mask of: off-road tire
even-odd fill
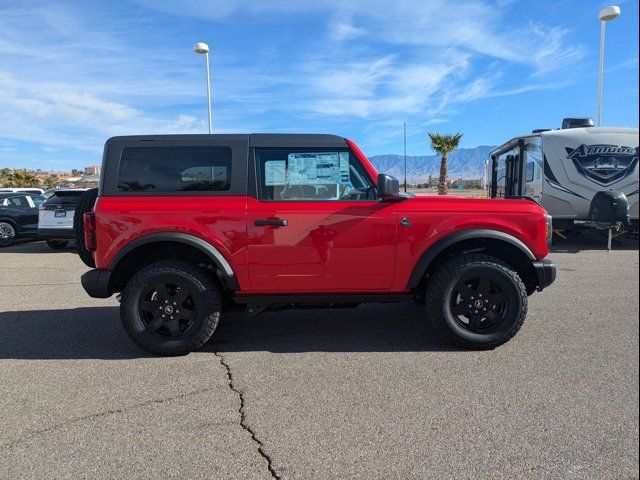
[[[137,272],[128,282],[122,294],[120,309],[122,324],[129,337],[140,347],[150,353],[167,356],[183,355],[200,348],[211,338],[219,322],[221,311],[221,297],[217,286],[208,271],[192,263],[179,260],[167,260],[154,263]],[[166,282],[166,280],[194,292],[192,297],[196,313],[194,322],[185,332],[176,337],[166,336],[150,331],[143,317],[149,313],[143,313],[140,306],[146,289],[153,288],[154,282]]]
[[[503,344],[512,338],[520,329],[525,319],[528,306],[528,300],[526,288],[521,278],[511,267],[501,260],[491,256],[482,254],[468,254],[452,258],[438,268],[430,278],[427,284],[425,294],[425,300],[428,318],[439,333],[448,341],[464,348],[473,349],[493,349]],[[504,294],[509,303],[499,331],[487,334],[476,333],[461,327],[452,311],[451,303],[454,288],[463,275],[478,275],[482,277],[483,273],[501,281],[504,287]]]
[[[68,244],[69,242],[66,240],[46,240],[47,245],[51,248],[56,250],[60,249],[64,249]]]
[[[0,222],[0,248],[10,246],[16,238],[16,230],[14,226],[10,223],[6,222]]]
[[[84,237],[84,213],[89,212],[94,208],[98,193],[98,189],[94,188],[86,191],[80,198],[75,210],[73,225],[78,255],[85,265],[95,269],[95,262],[91,251],[86,248]]]

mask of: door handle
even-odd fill
[[[288,221],[283,219],[271,219],[267,220],[255,220],[254,224],[257,226],[272,226],[277,227],[286,226],[288,225]]]

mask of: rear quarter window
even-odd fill
[[[127,147],[122,150],[117,176],[116,191],[123,193],[131,194],[142,193],[153,193],[157,194],[187,192],[222,192],[227,191],[231,188],[232,168],[232,153],[230,148],[214,146],[162,146],[158,147]]]

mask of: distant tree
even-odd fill
[[[1,168],[0,171],[0,186],[7,186],[8,184],[8,175],[13,171],[9,168]]]
[[[25,169],[15,169],[8,174],[6,178],[6,182],[8,186],[15,187],[32,187],[37,186],[40,182],[34,172],[29,171]]]
[[[83,171],[76,169],[72,169],[71,172],[74,177],[81,176],[83,173]]]
[[[60,178],[55,174],[51,174],[44,178],[43,184],[49,187],[53,187],[57,186],[60,182]]]
[[[438,185],[438,195],[446,195],[448,190],[447,175],[447,156],[456,149],[457,149],[461,138],[463,134],[458,132],[454,135],[445,135],[436,133],[428,132],[431,144],[431,148],[437,153],[441,155],[441,160],[440,173]]]

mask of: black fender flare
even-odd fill
[[[112,260],[109,266],[109,271],[114,271],[120,262],[128,253],[141,246],[147,244],[161,242],[175,242],[185,244],[193,247],[199,250],[206,255],[217,267],[220,273],[230,290],[239,290],[239,285],[235,274],[231,266],[221,252],[212,245],[201,238],[189,234],[174,232],[166,232],[164,233],[155,233],[142,236],[131,242],[121,249]]]
[[[419,285],[427,270],[436,257],[447,248],[462,241],[473,239],[493,239],[505,242],[515,247],[520,251],[531,261],[537,260],[530,249],[519,239],[509,234],[497,230],[483,229],[472,229],[455,232],[439,240],[426,250],[414,268],[406,288],[413,289]]]

